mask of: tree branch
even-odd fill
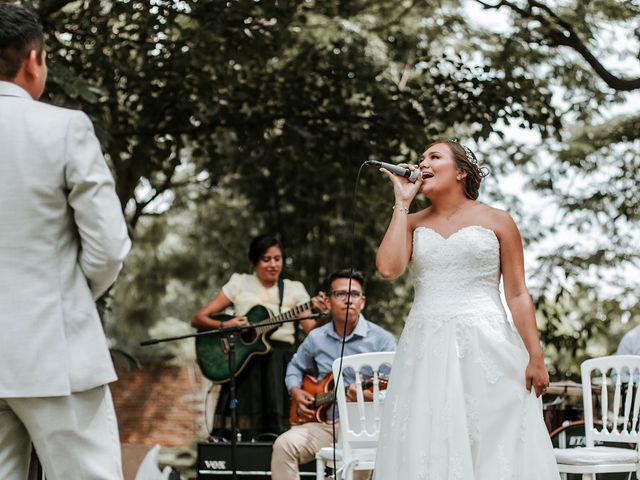
[[[621,78],[614,75],[602,65],[602,63],[594,56],[569,23],[562,19],[546,5],[536,0],[530,0],[531,7],[536,7],[547,13],[561,28],[561,30],[552,31],[551,39],[557,44],[567,46],[573,49],[581,55],[601,78],[613,89],[621,91],[628,91],[640,88],[640,78],[630,79]],[[539,21],[544,22],[543,16],[538,16]],[[547,22],[548,26],[554,27]]]
[[[602,80],[610,87],[619,91],[628,91],[640,89],[640,78],[622,78],[611,73],[596,57],[578,35],[569,22],[565,21],[545,4],[536,0],[528,0],[529,8],[524,9],[507,0],[502,0],[494,4],[481,0],[475,1],[486,9],[498,9],[504,6],[524,17],[534,19],[540,22],[549,29],[548,38],[556,45],[568,46],[582,56]],[[535,13],[533,9],[538,9],[543,13]]]

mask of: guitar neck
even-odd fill
[[[258,334],[263,334],[280,326],[283,321],[290,320],[298,317],[301,313],[311,309],[313,305],[311,299],[308,302],[298,305],[287,311],[258,323],[256,329],[255,329]]]
[[[334,402],[336,397],[334,392],[336,391],[332,390],[330,391],[321,393],[317,395],[316,396],[314,400],[314,408],[317,408],[323,405]]]
[[[332,390],[315,395],[314,403],[316,409],[317,408],[325,404],[334,402],[336,398],[335,390]],[[374,382],[372,378],[369,378],[361,383],[361,388],[364,390],[373,387]],[[386,388],[387,380],[386,376],[383,375],[379,375],[379,384],[381,388]],[[347,388],[349,387],[345,388],[345,392],[349,389]]]

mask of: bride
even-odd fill
[[[522,242],[517,227],[509,214],[476,201],[483,174],[472,151],[456,141],[441,141],[433,144],[423,153],[419,168],[422,176],[414,183],[381,169],[393,183],[395,199],[391,221],[377,253],[376,263],[379,273],[386,279],[398,278],[409,265],[415,288],[415,298],[400,340],[386,397],[375,471],[376,480],[557,480],[559,476],[538,398],[547,388],[549,381],[539,341],[532,302],[525,282]],[[431,201],[431,207],[409,215],[409,205],[419,191]],[[502,274],[506,302],[513,318],[513,325],[507,318],[500,299],[499,283]]]

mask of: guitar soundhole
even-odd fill
[[[255,329],[251,329],[251,330],[243,332],[242,331],[240,335],[241,341],[247,344],[253,343],[257,338],[256,331]]]

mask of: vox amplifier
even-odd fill
[[[272,478],[270,465],[272,448],[272,442],[239,442],[236,446],[236,472],[238,480],[264,480]],[[231,447],[231,443],[214,443],[200,442],[197,447],[197,480],[205,480],[232,479]],[[300,466],[300,475],[302,479],[312,479],[316,477],[315,468],[315,460],[307,464]]]

